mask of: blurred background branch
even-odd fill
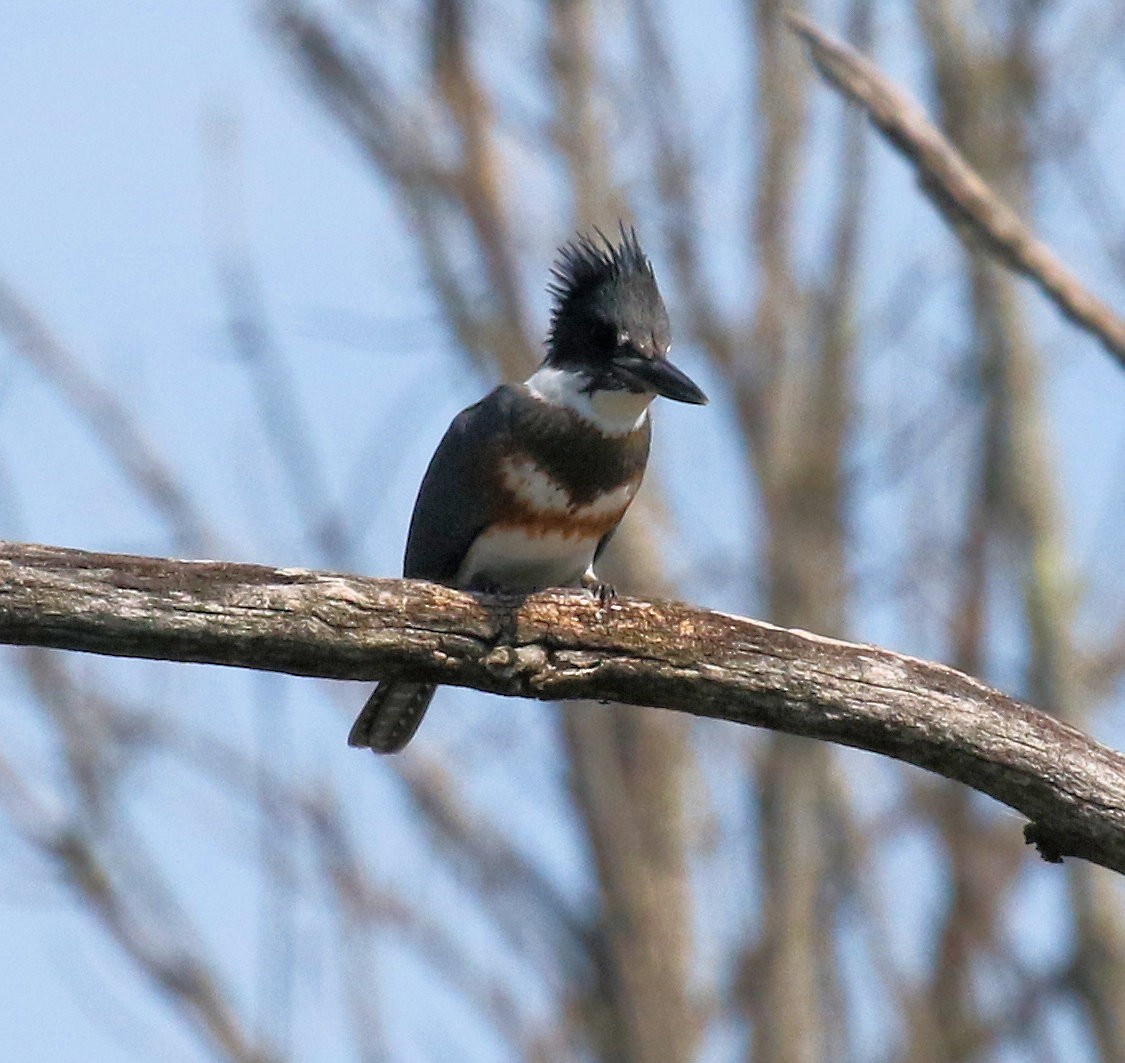
[[[808,46],[814,64],[827,82],[864,109],[872,122],[918,170],[918,183],[956,232],[979,242],[995,258],[1032,280],[1071,321],[1098,337],[1107,350],[1125,366],[1125,320],[1093,292],[1021,221],[1020,217],[927,118],[921,106],[856,51],[832,37],[807,18],[791,13],[786,20]],[[960,80],[959,95],[968,98],[963,70],[952,66],[944,71],[949,81]],[[929,22],[944,17],[955,20],[944,3],[936,4]],[[948,55],[949,63],[956,64],[961,54]]]

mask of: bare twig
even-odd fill
[[[802,16],[789,14],[788,24],[808,45],[813,62],[826,81],[865,110],[870,120],[916,168],[920,185],[955,231],[964,237],[972,236],[1008,267],[1030,278],[1070,320],[1096,337],[1117,360],[1125,366],[1125,321],[1107,304],[1088,290],[1081,280],[1043,243],[968,163],[927,117],[919,103],[898,87],[861,54],[836,39]]]
[[[215,171],[212,196],[215,260],[220,294],[226,310],[228,336],[233,351],[246,368],[262,430],[288,488],[296,515],[301,520],[308,541],[334,564],[349,564],[352,543],[337,506],[332,502],[313,434],[298,392],[296,381],[270,321],[261,279],[245,233],[240,136],[234,122],[220,117],[215,120],[211,148]]]
[[[138,492],[168,523],[180,549],[208,549],[215,539],[196,506],[180,484],[172,469],[159,458],[157,447],[144,433],[113,392],[95,380],[64,346],[30,305],[6,281],[0,280],[0,335],[6,336],[20,355],[36,368],[106,448]]]
[[[508,985],[494,977],[450,932],[450,925],[436,917],[427,907],[373,880],[361,859],[335,805],[327,798],[305,808],[324,875],[338,897],[338,910],[342,921],[341,942],[350,962],[349,969],[369,964],[371,944],[365,933],[375,926],[390,928],[417,946],[421,955],[476,1008],[507,1039],[516,1055],[532,1040],[531,1027],[525,1012],[526,1003],[514,995]],[[369,1001],[357,1001],[357,1011],[365,1028],[357,1033],[368,1036],[372,1025],[379,1025],[379,1017],[370,1013]]]
[[[231,1003],[214,966],[204,954],[193,947],[200,939],[158,880],[141,873],[127,858],[114,862],[107,860],[109,854],[79,825],[48,809],[21,780],[14,767],[0,754],[0,808],[10,815],[28,841],[56,863],[71,886],[85,901],[128,956],[170,998],[195,1030],[204,1036],[217,1057],[232,1063],[273,1063],[278,1057],[265,1046],[256,1045]],[[162,901],[158,906],[144,904],[156,894]]]
[[[325,18],[298,0],[277,0],[264,9],[265,22],[368,160],[390,181],[407,208],[427,273],[441,306],[465,351],[481,366],[499,367],[503,376],[516,377],[528,371],[535,348],[528,335],[511,252],[511,227],[501,207],[501,164],[486,115],[487,96],[469,64],[463,6],[450,0],[436,5],[430,27],[435,94],[425,103],[394,89],[394,80],[384,68],[387,51],[376,58],[356,48]],[[499,296],[496,302],[480,299],[480,291],[465,274],[461,244],[448,238],[456,225],[466,225],[473,238],[481,270]],[[445,150],[451,142],[460,145],[460,158],[449,159]]]
[[[452,865],[459,880],[466,884],[490,913],[500,934],[519,954],[540,964],[549,982],[581,981],[590,979],[590,954],[594,949],[587,930],[557,886],[504,835],[479,807],[468,803],[455,778],[431,758],[415,757],[406,759],[399,771],[414,807],[422,813],[421,820],[443,850],[457,855]],[[552,989],[562,992],[562,983]]]
[[[475,596],[433,584],[247,565],[132,557],[8,543],[0,545],[0,641],[128,656],[229,665],[312,676],[370,680],[389,673],[538,699],[596,698],[656,706],[833,741],[885,754],[965,783],[1021,811],[1032,820],[1025,832],[1049,861],[1071,854],[1125,872],[1125,758],[1074,729],[943,665],[676,603],[620,599],[604,609],[579,592],[547,592],[522,599]]]

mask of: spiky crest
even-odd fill
[[[561,247],[551,271],[552,280],[547,289],[554,300],[550,321],[549,343],[555,337],[559,320],[576,301],[607,283],[638,274],[644,275],[655,284],[655,278],[652,264],[641,247],[634,227],[619,223],[620,243],[614,243],[599,227],[593,227],[596,239],[587,234],[581,234]]]

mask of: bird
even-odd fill
[[[434,453],[421,483],[408,532],[403,568],[404,578],[426,580],[472,591],[526,593],[551,587],[583,587],[606,602],[616,590],[598,578],[593,569],[637,492],[647,465],[651,434],[649,406],[657,396],[698,406],[709,402],[701,388],[667,359],[671,341],[669,318],[650,259],[642,249],[635,228],[619,223],[619,238],[580,233],[559,248],[547,290],[553,301],[544,360],[525,382],[500,386],[456,416]],[[435,693],[436,684],[392,678],[379,682],[351,728],[347,743],[382,753],[399,753],[412,738]]]

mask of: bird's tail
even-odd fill
[[[436,685],[399,681],[388,681],[379,683],[360,712],[348,735],[348,745],[355,747],[369,747],[377,753],[397,753],[405,747],[417,729],[436,691]]]

